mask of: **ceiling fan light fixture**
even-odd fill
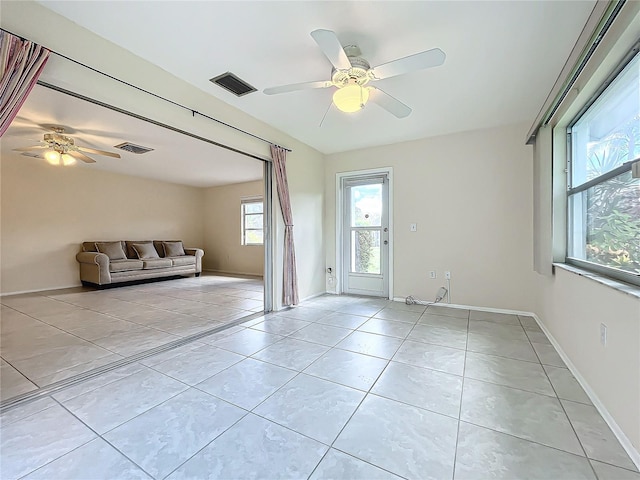
[[[43,155],[46,161],[50,164],[55,166],[60,165],[61,157],[60,153],[54,150],[48,150]]]
[[[354,82],[353,82],[335,91],[333,95],[333,102],[338,109],[346,113],[352,113],[361,110],[366,104],[369,98],[369,92],[368,88],[365,88]]]
[[[50,164],[54,166],[72,166],[77,163],[76,159],[72,156],[66,153],[62,153],[52,149],[45,152],[44,155],[45,160]]]

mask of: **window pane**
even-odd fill
[[[382,210],[382,184],[373,184],[371,185],[363,185],[351,187],[351,226],[359,227],[368,226],[381,226]]]
[[[244,208],[245,213],[249,214],[250,213],[263,213],[263,203],[261,202],[252,202],[250,203],[244,203]]]
[[[258,244],[263,244],[263,231],[261,230],[249,230],[245,231],[245,244],[247,245]]]
[[[352,260],[351,271],[355,273],[361,273],[380,274],[380,231],[364,230],[352,231],[351,246]]]
[[[571,183],[572,187],[578,186],[640,156],[640,56],[636,56],[572,128],[572,176]]]
[[[245,218],[245,228],[258,229],[262,229],[263,227],[263,215],[261,214],[254,214],[252,215],[246,215]]]
[[[572,227],[569,232],[569,256],[640,275],[640,179],[633,179],[630,171],[594,186],[569,198],[569,214]]]

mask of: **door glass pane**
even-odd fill
[[[380,227],[382,219],[382,184],[378,183],[376,184],[355,186],[351,187],[351,227],[369,227],[371,226]]]
[[[380,230],[353,230],[351,237],[351,273],[358,273],[381,274],[380,244]]]
[[[601,265],[636,274],[640,274],[640,180],[632,178],[631,172],[627,172],[569,197],[572,231],[570,229],[569,256]]]

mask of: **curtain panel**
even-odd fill
[[[32,42],[21,39],[4,31],[0,31],[0,137],[3,135],[15,117],[37,81],[50,55],[50,51]]]
[[[273,161],[279,201],[285,225],[284,240],[284,268],[283,291],[283,305],[288,306],[299,304],[295,251],[293,235],[293,219],[290,200],[286,168],[286,150],[278,146],[271,145],[271,153]]]

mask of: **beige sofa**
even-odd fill
[[[199,276],[202,270],[202,260],[204,250],[196,248],[184,248],[181,241],[128,241],[111,242],[82,242],[82,252],[75,255],[80,267],[80,278],[83,284],[98,285],[98,286],[164,277],[190,275]]]

